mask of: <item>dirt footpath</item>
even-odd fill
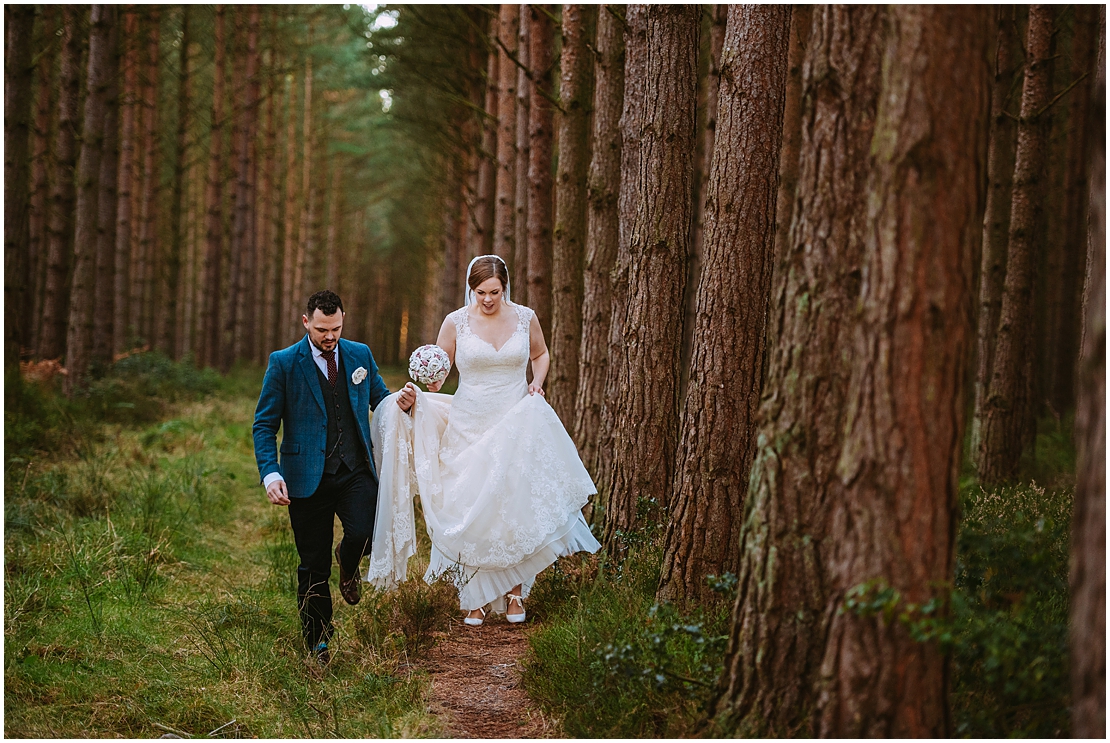
[[[462,738],[540,738],[561,736],[560,726],[533,705],[521,687],[521,659],[527,651],[530,622],[523,628],[509,624],[500,616],[489,616],[484,625],[478,628],[465,626],[461,621],[453,622],[450,630],[442,635],[421,666],[431,677],[429,711],[444,723],[444,736]]]

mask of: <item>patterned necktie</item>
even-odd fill
[[[334,350],[330,351],[322,351],[322,355],[325,359],[327,364],[327,374],[329,384],[334,388],[336,384],[338,375],[337,367]]]

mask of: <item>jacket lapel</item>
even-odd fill
[[[304,374],[310,390],[319,406],[322,413],[326,414],[326,410],[323,396],[318,379],[318,368],[315,363],[311,350],[310,342],[306,334],[301,344],[300,352],[301,356],[299,364]]]
[[[340,339],[339,344],[341,350],[340,354],[345,366],[345,372],[347,376],[345,380],[353,412],[355,413],[356,419],[362,421],[359,417],[359,394],[362,388],[362,384],[356,385],[352,381],[351,376],[356,368],[362,365],[352,358],[351,350],[351,346],[342,339]]]

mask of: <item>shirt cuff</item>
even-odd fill
[[[277,472],[273,472],[265,476],[263,483],[264,488],[268,489],[271,484],[278,481],[285,481],[281,474]]]

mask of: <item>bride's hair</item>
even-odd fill
[[[468,283],[472,290],[476,290],[478,286],[490,278],[496,277],[500,281],[503,291],[507,288],[509,279],[505,263],[499,258],[495,256],[486,256],[476,260],[471,268]]]

